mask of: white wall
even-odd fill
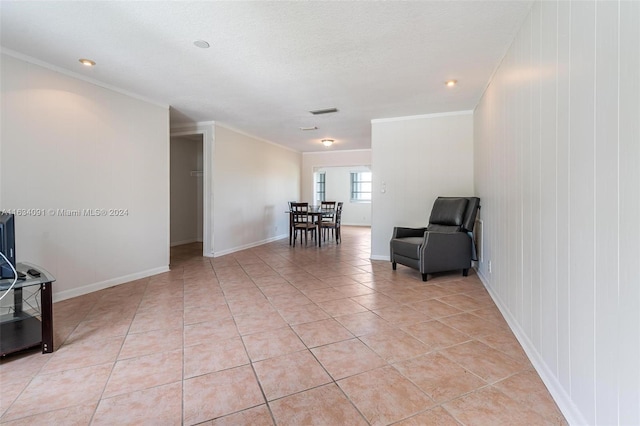
[[[307,152],[302,154],[302,191],[299,201],[315,203],[315,192],[314,171],[326,170],[328,174],[327,200],[343,201],[342,223],[346,225],[371,226],[371,203],[350,203],[350,180],[349,172],[371,167],[371,150],[353,150],[313,152]],[[341,183],[345,177],[338,176],[346,173],[346,180],[343,187]]]
[[[474,196],[473,167],[473,117],[471,112],[453,113],[391,119],[372,120],[372,156],[373,186],[372,219],[372,259],[389,260],[389,242],[394,226],[422,227],[427,225],[433,203],[438,196]]]
[[[573,424],[640,425],[640,290],[638,272],[640,249],[640,1],[581,2],[537,1],[475,111],[475,151],[476,189],[483,202],[485,260],[480,265],[480,273],[568,420]],[[488,261],[492,261],[492,273],[488,272]]]
[[[351,188],[350,181],[352,172],[357,172],[370,171],[370,166],[349,166],[347,167],[320,167],[316,171],[325,173],[325,193],[327,201],[332,201],[343,202],[343,210],[341,218],[342,225],[363,226],[371,226],[371,203],[355,202],[350,202]],[[319,201],[311,199],[309,203],[319,204]]]
[[[285,213],[288,207],[288,201],[297,199],[300,193],[301,154],[280,146],[241,133],[216,124],[213,161],[213,217],[214,255],[217,256],[278,239],[288,236],[289,217]]]
[[[47,269],[58,279],[53,288],[55,300],[59,300],[168,270],[169,259],[168,211],[169,201],[168,149],[169,141],[169,108],[151,104],[3,54],[1,62],[2,105],[0,144],[0,209],[43,209],[45,216],[20,216],[16,218],[16,252],[19,261],[30,261]],[[126,216],[72,217],[59,215],[56,209],[126,209]]]
[[[324,167],[361,166],[371,166],[371,150],[355,150],[333,151],[329,150],[321,152],[306,152],[302,154],[302,172],[300,201],[314,202],[314,185],[313,174],[315,170]]]
[[[202,144],[201,135],[199,135],[200,141],[194,140],[190,137],[171,137],[170,160],[170,195],[171,199],[170,218],[170,235],[171,245],[179,245],[198,241],[202,241],[202,175],[192,175],[194,171],[202,172]]]

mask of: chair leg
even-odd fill
[[[397,264],[396,262],[392,262],[392,269],[395,270],[397,269]]]
[[[428,274],[424,273],[420,275],[422,275],[422,281],[425,282],[427,281],[427,275]]]
[[[468,273],[469,269],[463,269],[462,274],[462,275],[466,277],[467,275],[468,277]]]

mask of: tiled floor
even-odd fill
[[[343,227],[343,244],[328,242],[322,247],[290,247],[286,239],[219,258],[203,258],[198,244],[174,248],[170,272],[54,304],[56,352],[46,355],[36,352],[5,358],[0,365],[0,420],[1,424],[109,425],[143,424],[270,425],[436,425],[524,425],[567,424],[476,275],[463,278],[459,272],[434,276],[425,284],[417,271],[400,266],[394,273],[389,262],[369,261],[370,229]]]

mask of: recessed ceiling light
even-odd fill
[[[82,58],[78,60],[80,63],[86,66],[91,67],[95,66],[96,64],[93,60]]]
[[[448,87],[453,87],[457,84],[457,80],[449,80],[445,82],[445,85]]]
[[[330,147],[334,142],[334,140],[332,139],[322,139],[321,142],[325,147]]]
[[[307,131],[316,130],[319,128],[316,126],[312,126],[308,127],[300,127],[299,129],[303,131]]]
[[[210,47],[210,45],[207,41],[201,40],[197,40],[192,43],[197,47],[205,49]]]

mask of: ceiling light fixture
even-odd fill
[[[96,65],[96,64],[93,60],[82,58],[78,60],[80,61],[79,62],[85,66],[92,67]]]
[[[308,127],[300,127],[299,129],[303,131],[307,131],[316,130],[319,128],[316,126],[312,126]]]
[[[453,87],[457,84],[457,80],[449,80],[445,82],[445,85],[448,87]]]
[[[210,47],[210,45],[207,41],[201,40],[197,40],[192,43],[196,46],[196,47],[205,49]]]
[[[334,140],[332,139],[324,139],[320,142],[326,147],[330,147],[334,142]]]

